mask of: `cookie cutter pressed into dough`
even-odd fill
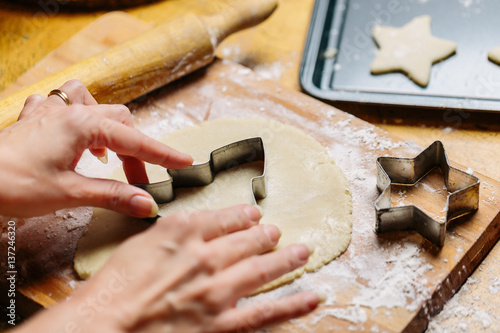
[[[253,196],[254,204],[257,204],[257,200],[262,199],[266,197],[265,167],[265,155],[263,142],[260,137],[254,137],[231,143],[212,151],[208,162],[189,166],[183,169],[167,169],[170,179],[160,182],[148,184],[133,184],[147,191],[157,203],[161,204],[173,201],[175,197],[174,188],[196,187],[205,186],[212,183],[217,173],[233,168],[242,164],[259,161],[264,162],[264,169],[262,175],[252,178],[250,183]]]
[[[479,189],[480,181],[477,177],[450,166],[443,144],[439,141],[436,141],[414,158],[381,157],[377,158],[377,188],[381,193],[375,203],[376,217],[375,231],[379,233],[414,230],[438,247],[444,246],[447,225],[449,221],[471,213],[477,210],[479,205]],[[391,207],[391,184],[402,185],[414,185],[436,166],[440,167],[444,176],[444,180],[448,193],[446,207],[446,217],[444,221],[438,221],[433,219],[416,206],[411,205],[405,206]]]

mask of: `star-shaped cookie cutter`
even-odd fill
[[[414,158],[381,157],[377,158],[377,188],[381,193],[375,203],[376,217],[375,231],[379,233],[414,230],[439,248],[444,245],[447,225],[449,221],[471,213],[477,210],[479,206],[479,189],[480,181],[477,177],[450,166],[443,144],[439,141],[436,141]],[[400,185],[414,185],[436,166],[440,167],[444,176],[444,180],[448,193],[446,207],[446,217],[444,221],[436,221],[414,205],[391,207],[391,184]]]
[[[161,182],[146,184],[133,184],[147,191],[157,203],[161,204],[173,201],[175,197],[174,188],[196,187],[205,186],[212,183],[217,173],[233,168],[242,164],[259,161],[264,162],[264,169],[262,175],[252,178],[250,182],[254,203],[255,205],[258,200],[266,197],[265,166],[265,154],[263,142],[260,137],[254,137],[234,142],[214,150],[210,154],[209,161],[200,164],[192,165],[183,169],[166,169],[170,179]]]

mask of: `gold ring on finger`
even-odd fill
[[[58,89],[53,89],[55,90],[50,91],[48,95],[48,97],[55,95],[62,99],[64,103],[68,106],[72,104],[71,103],[67,95],[67,94],[62,91]]]

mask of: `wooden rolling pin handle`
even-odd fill
[[[258,24],[271,15],[277,5],[276,0],[241,0],[214,15],[202,17],[192,14],[188,14],[162,24],[122,44],[116,46],[101,54],[94,56],[67,68],[0,100],[0,129],[8,126],[16,121],[27,97],[33,94],[47,95],[49,91],[60,86],[69,79],[80,79],[99,103],[125,103],[154,90],[180,77],[188,74],[212,62],[217,44],[230,34],[239,30]]]
[[[233,4],[216,14],[202,17],[210,33],[215,40],[215,44],[219,44],[226,37],[233,33],[256,25],[267,19],[274,11],[278,5],[277,0],[255,0],[251,1],[239,1]]]

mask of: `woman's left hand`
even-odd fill
[[[143,161],[161,165],[167,168],[182,168],[192,164],[192,158],[160,143],[146,136],[134,128],[128,108],[122,105],[99,105],[81,82],[72,79],[59,88],[68,95],[71,105],[67,106],[59,96],[54,95],[47,98],[34,94],[28,98],[17,123],[0,131],[0,211],[4,215],[23,217],[41,215],[66,207],[85,206],[93,206],[107,208],[138,217],[156,216],[157,206],[150,195],[143,190],[131,185],[113,180],[88,178],[73,171],[85,149],[89,149],[95,156],[104,156],[106,147],[116,152],[122,161],[129,183],[143,183],[148,182]]]
[[[76,291],[69,301],[57,305],[38,315],[19,328],[19,332],[82,332],[144,333],[157,332],[172,333],[183,332],[251,332],[263,327],[311,312],[321,301],[320,295],[310,292],[302,292],[270,300],[248,302],[246,306],[236,307],[238,300],[265,284],[307,263],[311,251],[304,245],[292,245],[270,252],[277,244],[281,235],[279,229],[271,225],[258,225],[261,215],[257,208],[245,205],[240,205],[216,211],[204,211],[192,213],[181,213],[158,219],[152,227],[130,238],[119,247],[103,268]]]

